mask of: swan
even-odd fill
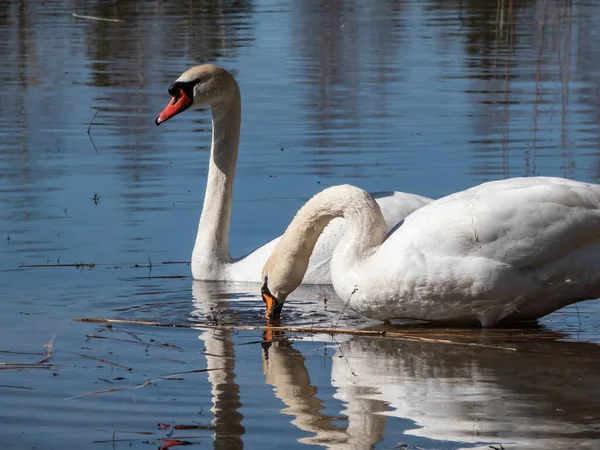
[[[462,323],[478,323],[483,327],[490,327],[502,320],[534,320],[572,303],[600,297],[600,185],[549,177],[530,177],[488,182],[434,201],[410,214],[400,226],[388,234],[379,206],[367,192],[351,185],[331,186],[312,197],[299,211],[277,244],[263,269],[261,294],[267,306],[267,318],[278,318],[286,297],[298,286],[306,269],[308,259],[320,233],[329,221],[336,217],[346,218],[346,230],[331,258],[331,277],[336,294],[351,307],[365,316],[384,321],[399,318]]]
[[[212,110],[212,146],[204,202],[191,261],[192,277],[197,280],[239,281],[260,283],[262,267],[279,239],[273,240],[244,257],[237,259],[231,257],[228,243],[233,185],[240,133],[241,115],[241,99],[238,85],[231,73],[219,66],[210,63],[193,67],[183,73],[168,89],[172,99],[155,120],[156,126],[192,107],[210,105]],[[345,222],[341,219],[331,223],[317,242],[304,279],[305,284],[331,284],[329,264],[333,250],[343,234]],[[391,229],[413,211],[430,202],[429,198],[413,194],[398,192],[380,192],[373,194],[383,214],[387,229]]]

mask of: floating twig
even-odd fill
[[[134,333],[129,331],[125,331],[125,333],[131,336],[136,340],[140,342],[143,342],[143,340],[138,336]]]
[[[104,393],[108,393],[120,391],[124,391],[136,389],[147,386],[151,384],[152,384],[152,380],[148,380],[148,381],[140,385],[136,386],[132,388],[112,388],[100,390],[95,391],[81,394],[64,399],[66,400],[70,400],[90,395],[94,395]],[[156,379],[154,382],[157,381]]]
[[[8,385],[7,385],[0,385],[0,387],[9,388],[19,389],[28,390],[35,390],[35,388],[27,386]]]
[[[9,363],[0,363],[0,370],[12,370],[35,369],[49,369],[53,367],[53,365],[39,365],[31,364]]]
[[[93,117],[88,126],[87,133],[89,136],[91,133],[91,127],[95,119],[99,112],[99,108],[97,108],[95,113]]]
[[[471,346],[486,348],[491,348],[510,351],[517,351],[516,348],[511,347],[482,344],[471,342],[458,342],[445,339],[429,338],[393,331],[362,330],[338,328],[312,327],[276,326],[255,326],[233,325],[209,325],[173,323],[164,323],[138,320],[116,319],[94,318],[77,318],[74,320],[79,322],[102,323],[118,323],[171,328],[208,329],[247,330],[262,330],[296,332],[332,334],[345,334],[378,337],[387,337],[405,341],[434,343]]]
[[[148,276],[150,275],[143,277],[132,277],[131,279],[139,280],[140,279],[146,280],[149,279],[180,279],[189,278],[189,276],[187,275],[178,275],[158,276]]]
[[[73,11],[72,15],[74,18],[78,18],[83,19],[100,21],[117,22],[124,22],[124,21],[120,19],[104,18],[95,16],[83,15],[78,14],[74,12]]]
[[[235,360],[235,357],[225,356],[226,355],[221,355],[205,352],[200,352],[199,354],[204,356],[208,356],[218,358],[228,359]]]
[[[173,362],[181,364],[186,364],[186,362],[185,361],[177,360],[169,358],[160,357],[156,357],[155,359],[160,360],[171,362]]]
[[[54,267],[74,267],[78,268],[83,265],[92,268],[96,266],[107,266],[110,268],[119,268],[122,266],[128,266],[131,268],[147,268],[147,265],[143,265],[130,263],[120,264],[108,264],[110,263],[103,264],[87,263],[81,262],[69,264],[70,263],[64,264],[59,263],[53,264],[42,264],[20,265],[17,267],[22,268],[31,268]],[[153,266],[166,265],[189,265],[189,262],[162,262],[158,263],[153,263]],[[164,276],[162,277],[155,277],[158,278],[184,278],[188,276]]]
[[[203,373],[211,371],[220,370],[225,370],[228,368],[225,367],[221,368],[212,368],[200,369],[185,371],[168,374],[161,375],[161,377],[166,377],[168,378],[180,375],[194,373]]]
[[[65,264],[58,263],[54,264],[49,264],[27,265],[22,265],[18,267],[27,268],[51,267],[74,267],[78,269],[84,268],[86,267],[91,269],[95,267],[96,265],[97,264],[93,263],[77,262],[79,263]]]
[[[214,430],[214,426],[212,425],[173,425],[161,423],[159,423],[157,427],[161,430],[167,430],[171,429],[180,430]]]
[[[36,365],[40,365],[44,363],[49,360],[52,355],[54,349],[55,333],[51,338],[47,344],[43,344],[46,350],[43,358],[36,362]]]
[[[180,378],[170,377],[160,377],[160,378],[149,380],[139,385],[132,387],[112,388],[90,392],[81,394],[71,397],[64,399],[69,400],[85,396],[98,394],[103,393],[107,393],[119,391],[123,391],[134,390],[151,385],[159,381],[168,380],[181,380]],[[222,370],[220,369],[206,369],[209,370]]]
[[[5,350],[0,350],[0,353],[12,354],[27,355],[34,355],[39,356],[44,354],[45,353],[37,352],[24,352]]]
[[[122,365],[117,363],[106,360],[102,358],[98,358],[91,356],[83,354],[80,354],[80,356],[86,358],[98,361],[102,363],[103,363],[115,366],[120,367],[128,371],[133,371],[133,369],[127,366]]]
[[[159,347],[167,347],[174,348],[178,350],[184,351],[187,350],[173,344],[167,343],[151,343],[140,340],[139,341],[133,340],[116,338],[112,337],[95,335],[91,334],[86,335],[87,338],[112,340],[122,342],[126,342],[133,343],[150,346]]]
[[[97,107],[96,112],[93,117],[89,124],[87,131],[87,133],[91,143],[92,143],[93,147],[97,154],[99,154],[97,147],[96,147],[91,134],[91,127],[95,119],[99,112],[99,107],[98,109]]]

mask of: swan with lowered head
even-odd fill
[[[279,239],[271,241],[245,257],[233,259],[230,254],[228,242],[233,186],[238,150],[241,120],[241,100],[238,84],[228,71],[216,65],[206,64],[193,67],[182,74],[167,90],[173,98],[155,120],[156,126],[191,107],[210,105],[212,110],[212,145],[204,203],[192,256],[191,266],[193,279],[202,280],[261,282],[260,271]],[[308,284],[331,284],[329,264],[333,250],[343,234],[344,221],[340,219],[330,224],[317,242],[303,281]],[[391,229],[413,211],[428,203],[431,199],[413,194],[397,192],[373,193],[384,216],[386,229]]]
[[[299,211],[281,238],[263,269],[262,296],[267,305],[267,317],[277,317],[286,298],[301,282],[310,254],[321,231],[335,217],[346,218],[346,230],[331,258],[331,275],[334,289],[339,297],[365,316],[380,320],[409,319],[480,324],[485,327],[492,326],[503,320],[534,320],[572,303],[600,297],[600,185],[547,177],[530,177],[488,182],[434,201],[409,215],[402,225],[388,235],[380,209],[369,193],[351,185],[334,186],[315,195]]]

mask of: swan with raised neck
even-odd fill
[[[235,79],[225,68],[212,64],[203,64],[191,68],[183,73],[168,89],[171,100],[154,122],[159,125],[189,108],[210,105],[212,110],[212,137],[211,152],[203,207],[191,260],[192,275],[194,279],[205,280],[240,281],[261,282],[261,269],[278,240],[277,238],[244,257],[235,259],[230,254],[228,242],[234,180],[240,137],[241,115],[241,100],[239,87]],[[332,222],[319,238],[311,257],[303,282],[309,284],[331,284],[329,262],[334,248],[343,233],[344,225],[342,220]],[[374,193],[384,214],[387,226],[390,230],[407,215],[432,200],[418,195],[398,192]]]
[[[331,262],[332,283],[337,295],[351,307],[365,316],[385,321],[393,319],[414,319],[443,322],[470,323],[492,326],[503,320],[534,320],[574,302],[600,297],[600,185],[549,177],[528,177],[488,182],[432,202],[407,216],[403,223],[386,236],[386,227],[377,203],[363,190],[349,185],[335,186],[318,193],[303,206],[288,227],[263,268],[261,294],[267,305],[267,318],[278,318],[285,301],[302,280],[313,246],[324,227],[332,218],[345,217],[347,229],[334,251]]]

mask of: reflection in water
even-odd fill
[[[293,348],[291,344],[285,337],[283,332],[265,332],[265,339],[263,357],[263,372],[266,378],[266,382],[274,387],[276,396],[288,406],[280,412],[296,417],[291,422],[302,430],[318,433],[314,438],[305,439],[300,442],[311,443],[330,442],[339,440],[343,435],[340,429],[331,423],[332,418],[320,413],[323,408],[321,400],[316,396],[317,388],[311,384],[309,373],[304,364],[305,358],[301,353]]]
[[[245,430],[242,424],[243,415],[238,411],[241,406],[239,385],[235,381],[235,353],[231,330],[222,329],[214,330],[205,330],[198,337],[204,342],[208,373],[208,378],[211,388],[213,406],[210,411],[214,414],[213,427],[213,439],[214,449],[243,449],[242,436]],[[210,289],[210,283],[194,282],[193,287],[194,305],[198,308],[197,312],[205,316],[217,312],[223,305],[222,296]]]
[[[230,330],[206,330],[198,337],[204,342],[205,348],[208,372],[208,379],[211,386],[211,392],[213,400],[213,406],[211,410],[214,415],[213,425],[214,435],[214,449],[239,449],[243,448],[242,436],[245,430],[242,424],[243,415],[238,411],[241,406],[239,385],[235,381],[235,354]]]
[[[321,442],[332,448],[343,442],[351,448],[366,448],[380,441],[387,416],[408,419],[415,424],[404,433],[438,441],[454,442],[453,448],[478,446],[483,449],[495,443],[511,448],[545,449],[550,448],[593,448],[600,437],[600,398],[589,393],[595,392],[600,381],[600,349],[593,344],[560,342],[557,335],[546,335],[542,338],[517,336],[509,345],[517,351],[500,350],[464,345],[448,345],[420,342],[409,342],[386,338],[353,337],[341,343],[332,360],[331,384],[337,388],[335,396],[345,403],[349,424],[346,430],[331,426],[332,418],[319,413],[321,403],[304,365],[304,357],[281,335],[265,352],[263,360],[267,382],[275,387],[275,394],[288,406],[281,412],[296,416],[293,424],[316,435],[303,441],[307,443]],[[486,333],[481,333],[480,342],[487,342]]]
[[[114,301],[130,304],[149,292],[145,282],[127,283],[129,264],[188,260],[201,205],[210,136],[209,116],[197,113],[160,131],[152,124],[157,110],[164,107],[167,86],[183,69],[200,62],[218,62],[235,73],[244,95],[241,156],[237,170],[232,236],[237,248],[249,249],[284,229],[295,210],[316,190],[360,177],[360,186],[372,191],[395,189],[437,197],[485,180],[521,175],[556,175],[600,181],[600,53],[599,39],[600,1],[409,0],[308,0],[118,1],[18,0],[0,5],[0,82],[6,93],[0,97],[0,229],[3,324],[0,339],[15,346],[9,350],[38,350],[46,336],[63,329],[74,315],[102,316]],[[382,444],[411,419],[412,438],[438,439],[420,447],[448,449],[483,442],[519,442],[522,447],[549,447],[584,447],[598,435],[597,364],[593,357],[569,353],[597,353],[594,347],[548,341],[518,345],[519,353],[352,337],[343,343],[333,362],[333,384],[346,406],[347,424],[320,409],[328,402],[319,378],[307,372],[301,342],[273,341],[265,373],[299,428],[313,435],[302,442],[322,439],[337,447]],[[94,395],[85,400],[94,414],[59,414],[57,391],[47,383],[65,381],[63,396],[96,389],[78,370],[49,378],[40,371],[22,373],[36,391],[12,390],[10,430],[18,443],[27,435],[33,447],[64,448],[67,430],[78,429],[77,441],[111,434],[113,426],[138,430],[154,408],[179,418],[186,409],[177,402],[133,405]],[[249,394],[235,374],[245,373],[248,353],[234,352],[235,337],[225,331],[202,332],[208,366],[224,368],[210,373],[215,448],[239,448],[250,439],[250,412],[242,418],[241,405]],[[194,319],[223,323],[264,323],[257,286],[194,283]],[[284,319],[287,324],[362,327],[365,322],[344,308],[335,295],[326,291],[297,291]],[[19,267],[58,261],[96,263],[96,268],[82,273],[61,267],[51,271]],[[80,354],[79,341],[62,339],[56,358]],[[123,21],[105,22],[73,18],[72,11]],[[170,291],[172,279],[154,279],[152,292]],[[560,330],[567,322],[561,311],[545,321]],[[151,367],[161,374],[173,369],[156,360]],[[597,317],[598,301],[586,305],[588,317]],[[99,151],[96,155],[86,129],[99,109],[90,132]],[[582,330],[585,338],[598,339],[595,326]],[[278,420],[282,415],[268,410],[264,417]],[[22,334],[33,326],[39,333]]]
[[[304,357],[292,348],[283,335],[279,334],[275,338],[274,347],[264,355],[274,359],[273,363],[264,360],[264,373],[272,373],[273,383],[285,383],[285,387],[278,384],[279,394],[285,403],[288,398],[292,403],[289,414],[302,416],[297,424],[300,428],[313,431],[322,430],[317,439],[307,439],[307,443],[328,442],[351,443],[357,441],[358,448],[362,448],[361,442],[365,442],[366,437],[360,437],[365,431],[356,432],[358,436],[349,440],[346,433],[331,424],[331,418],[319,415],[320,402],[315,396],[316,388],[310,385],[310,379],[303,363]],[[207,372],[213,398],[214,430],[214,448],[243,448],[242,436],[245,430],[241,423],[243,418],[239,410],[242,405],[239,385],[235,383],[235,351],[230,329],[205,330],[198,336],[205,344],[207,365],[208,369],[221,368],[225,370],[214,370]],[[195,309],[190,314],[194,321],[225,325],[229,323],[263,323],[264,306],[256,294],[257,284],[251,283],[193,281],[192,288]],[[295,324],[313,324],[317,326],[331,325],[340,321],[346,326],[352,327],[364,321],[350,311],[344,311],[343,305],[331,287],[326,285],[301,285],[294,294],[296,300],[287,313],[288,320],[298,319]],[[363,410],[362,406],[356,412],[360,417]],[[367,422],[371,422],[370,418],[362,418]]]
[[[587,44],[592,25],[589,21],[575,19],[589,13],[587,4],[576,2],[557,3],[544,0],[516,6],[513,2],[466,2],[461,10],[460,29],[451,27],[444,30],[444,35],[449,39],[458,32],[466,34],[466,75],[471,85],[466,89],[476,109],[471,117],[479,138],[472,141],[475,146],[471,174],[485,178],[538,175],[546,173],[548,156],[554,158],[558,166],[557,175],[574,179],[577,165],[575,149],[589,149],[596,153],[599,127],[593,126],[596,137],[592,142],[582,135],[572,134],[572,124],[582,120],[580,109],[573,102],[583,101],[590,86],[589,76],[578,68],[599,57],[595,48],[593,57]],[[457,6],[452,2],[435,2],[449,12]],[[596,164],[594,160],[586,171],[592,173]]]
[[[353,399],[342,412],[348,419],[348,427],[339,427],[332,423],[341,419],[321,413],[323,401],[317,395],[317,388],[311,384],[310,376],[305,366],[305,357],[297,350],[293,348],[292,344],[285,336],[283,332],[268,333],[267,341],[264,345],[263,368],[267,384],[273,385],[275,394],[286,406],[281,412],[295,417],[291,422],[300,429],[315,435],[298,441],[305,444],[322,444],[328,448],[351,449],[359,449],[370,448],[382,440],[385,430],[386,416],[378,414],[387,410],[387,405],[383,400],[367,398],[372,392],[372,387],[340,386],[336,395],[340,400]]]
[[[224,369],[208,371],[208,378],[211,388],[213,406],[211,410],[214,415],[214,449],[230,449],[243,448],[242,437],[245,431],[242,421],[243,417],[239,410],[242,405],[240,387],[235,381],[236,357],[231,330],[220,329],[216,330],[204,330],[198,337],[204,342],[207,365],[208,369]],[[192,288],[195,309],[191,313],[191,319],[198,322],[225,325],[229,323],[264,323],[264,306],[257,296],[257,284],[251,283],[211,282],[193,281]],[[299,317],[317,326],[324,323],[331,324],[334,320],[338,321],[344,306],[336,296],[331,286],[311,285],[302,285],[294,294],[298,300],[288,314],[290,318]],[[350,312],[344,312],[343,323],[347,326],[355,326],[359,318]]]
[[[314,157],[311,162],[315,175],[326,176],[334,174],[334,170],[344,166],[335,156],[370,151],[374,145],[389,144],[371,129],[373,117],[377,119],[378,128],[392,127],[401,111],[391,111],[389,100],[392,94],[392,83],[397,82],[403,70],[397,63],[397,58],[402,49],[401,43],[403,18],[401,3],[383,1],[371,2],[305,0],[301,2],[293,2],[294,13],[300,20],[294,21],[293,38],[293,51],[301,56],[295,77],[305,86],[306,94],[302,96],[306,111],[306,117],[313,132],[305,137],[303,144]],[[375,166],[374,162],[363,162],[360,167],[354,167],[350,175],[362,177],[369,166]],[[366,42],[375,51],[365,52],[363,46]],[[369,21],[360,20],[365,17],[371,17]]]

